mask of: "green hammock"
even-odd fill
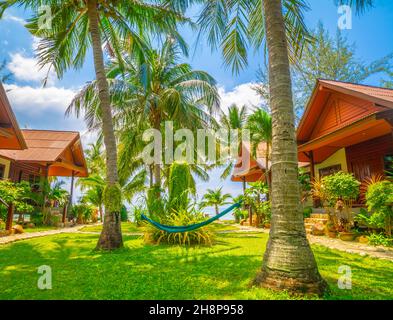
[[[242,203],[238,202],[240,203],[236,203],[225,210],[219,214],[203,222],[191,225],[185,226],[173,226],[163,225],[153,220],[152,220],[143,214],[141,216],[142,220],[145,220],[151,224],[155,227],[161,230],[165,231],[169,233],[182,233],[192,231],[207,225],[215,221],[234,210],[235,209],[240,207]]]

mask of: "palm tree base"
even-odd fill
[[[286,272],[281,271],[277,270],[262,270],[256,277],[251,284],[254,286],[265,288],[277,291],[281,291],[285,290],[291,294],[298,295],[318,295],[320,298],[329,292],[329,288],[325,280],[319,275],[318,271],[311,276],[302,274],[293,275]]]
[[[102,231],[95,250],[106,250],[108,251],[118,249],[123,247],[123,241],[121,232],[120,215],[119,213],[110,213],[105,215],[105,217]]]

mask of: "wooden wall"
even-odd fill
[[[393,134],[390,134],[355,145],[346,148],[346,152],[348,168],[349,171],[354,173],[357,179],[361,181],[368,176],[371,176],[377,174],[384,174],[384,157],[388,155],[393,155]]]
[[[15,161],[11,162],[11,163],[9,175],[9,179],[15,182],[25,181],[29,181],[29,177],[30,175],[41,176],[45,174],[45,167],[36,164],[32,164],[20,162],[13,162]]]

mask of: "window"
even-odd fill
[[[1,164],[0,165],[0,179],[3,179],[5,175],[5,165]]]
[[[393,177],[393,155],[386,155],[384,158],[384,169],[387,177]]]
[[[332,175],[336,173],[341,171],[341,164],[337,165],[336,165],[320,169],[319,170],[319,175],[321,178],[327,176]]]
[[[35,185],[39,184],[40,180],[40,176],[35,175],[31,174],[29,176],[29,181],[30,185]]]

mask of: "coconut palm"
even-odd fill
[[[12,78],[12,73],[8,72],[7,69],[7,60],[2,60],[4,61],[0,62],[0,80],[3,84],[4,83],[11,80]]]
[[[223,113],[221,117],[220,122],[224,127],[225,129],[230,130],[238,130],[240,136],[241,136],[241,132],[245,125],[247,120],[247,111],[246,106],[239,107],[233,103],[228,110],[228,114]],[[230,175],[233,170],[234,165],[234,161],[232,159],[227,165],[221,175],[221,179],[226,179]],[[240,149],[240,143],[239,146]]]
[[[114,61],[109,65],[108,76],[110,83],[110,89],[114,113],[115,124],[121,145],[119,155],[121,172],[132,171],[129,166],[141,165],[144,161],[135,161],[145,146],[142,136],[146,129],[151,128],[162,131],[164,121],[173,121],[174,129],[181,128],[194,129],[209,126],[213,121],[212,114],[219,109],[219,97],[215,81],[208,73],[198,70],[193,70],[189,64],[179,62],[182,53],[187,52],[186,47],[174,39],[168,37],[161,47],[157,49],[150,45],[145,47],[144,56],[125,54],[122,70],[118,61]],[[89,126],[94,129],[100,121],[100,115],[96,108],[97,92],[96,84],[93,82],[85,87],[74,100],[69,110],[74,109],[78,115],[83,108]],[[153,167],[154,183],[159,189],[162,185],[162,166],[156,162]],[[201,171],[196,167],[195,174]],[[130,144],[134,148],[129,148]]]
[[[226,204],[231,203],[227,200],[232,199],[232,196],[229,194],[223,194],[222,191],[222,187],[214,190],[210,189],[207,189],[207,191],[203,197],[201,204],[201,208],[202,207],[214,206],[216,215],[220,214],[219,213],[219,207]]]
[[[259,107],[254,113],[250,115],[247,121],[247,127],[250,131],[251,142],[253,149],[253,153],[256,154],[256,150],[258,146],[262,141],[266,143],[265,157],[266,167],[266,172],[270,171],[269,170],[269,165],[270,153],[272,141],[272,118],[270,114],[265,110]]]
[[[99,139],[94,143],[89,143],[88,148],[85,152],[85,156],[87,164],[89,171],[90,174],[104,174],[105,166],[105,157],[102,148],[102,141],[103,140]]]
[[[120,191],[118,185],[117,156],[116,142],[113,127],[108,84],[105,71],[103,46],[104,44],[109,54],[116,57],[122,62],[121,49],[126,47],[131,51],[141,52],[143,48],[143,39],[140,35],[145,32],[175,31],[176,22],[184,18],[169,5],[156,5],[148,1],[103,1],[95,0],[81,1],[67,0],[63,1],[51,0],[8,0],[0,2],[0,18],[5,9],[13,5],[19,5],[33,12],[33,16],[26,26],[33,35],[41,39],[38,48],[38,57],[41,66],[48,65],[50,69],[54,69],[59,77],[62,77],[65,71],[71,68],[76,69],[82,68],[88,48],[92,48],[97,84],[99,91],[99,103],[102,119],[102,129],[106,153],[106,194],[106,216],[104,226],[96,248],[109,250],[122,247],[123,243],[121,234],[119,213]],[[45,13],[40,9],[45,6],[51,8],[51,14],[50,27],[41,24],[45,19]]]
[[[269,59],[269,73],[270,105],[272,113],[272,226],[268,244],[263,261],[262,269],[255,280],[255,284],[275,289],[284,289],[295,292],[310,292],[323,294],[327,285],[320,275],[312,252],[306,237],[303,217],[300,207],[300,197],[297,176],[297,152],[289,61],[299,56],[306,41],[309,37],[303,18],[303,10],[307,8],[304,0],[235,0],[230,2],[208,1],[202,11],[200,21],[203,31],[208,32],[210,42],[213,46],[218,44],[222,47],[225,62],[232,66],[232,71],[237,72],[247,64],[247,47],[251,45],[258,49],[265,41]],[[222,9],[220,15],[216,13]]]

